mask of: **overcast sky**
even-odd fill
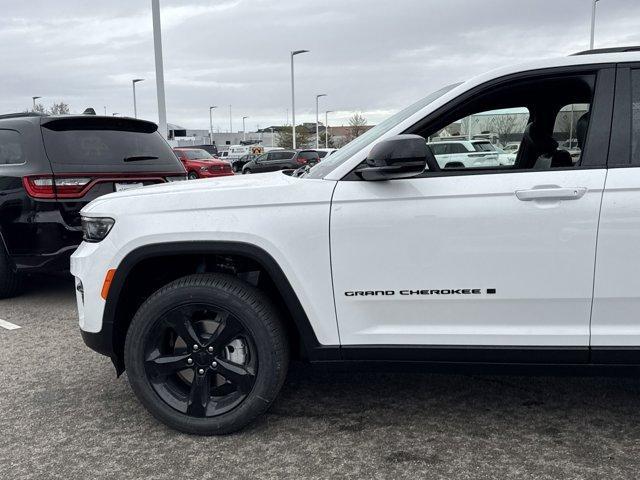
[[[241,130],[241,116],[249,116],[247,130],[285,122],[286,109],[290,109],[289,50],[308,49],[313,52],[296,57],[297,121],[315,121],[315,94],[328,93],[321,101],[321,110],[336,110],[329,124],[345,124],[353,111],[360,111],[372,124],[445,84],[453,83],[498,66],[543,57],[564,55],[588,48],[592,0],[290,0],[161,0],[168,121],[189,128],[208,128],[208,106],[219,105],[214,117],[214,129],[229,130],[229,104],[233,105],[234,130]],[[81,112],[86,106],[133,116],[131,78],[140,77],[147,79],[137,87],[139,116],[157,122],[156,94],[150,0],[32,0],[20,2],[0,0],[0,60],[3,67],[0,77],[0,109],[2,113],[26,110],[35,94],[41,96],[45,107],[62,100],[69,103],[73,112]],[[636,0],[599,0],[595,46],[640,45],[640,2]]]

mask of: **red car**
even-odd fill
[[[179,147],[172,149],[187,171],[189,179],[205,178],[234,175],[230,164],[223,160],[218,159],[203,149]]]

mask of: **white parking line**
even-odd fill
[[[4,320],[0,319],[0,327],[4,328],[8,330],[13,330],[21,328],[21,327],[17,325]]]

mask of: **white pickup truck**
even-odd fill
[[[640,366],[640,149],[632,148],[640,142],[640,51],[634,48],[599,51],[505,68],[436,91],[373,128],[297,178],[280,172],[151,186],[102,196],[83,209],[84,241],[72,257],[71,268],[76,280],[80,328],[85,342],[94,350],[110,356],[119,374],[126,368],[131,387],[144,406],[159,420],[178,430],[199,434],[227,433],[241,428],[270,407],[284,382],[290,357],[325,364],[404,362],[455,366],[471,364],[569,366],[572,370]],[[524,108],[532,112],[513,165],[473,166],[449,171],[435,158],[425,141],[456,119],[500,108]],[[590,105],[590,115],[580,118],[581,156],[574,162],[553,137],[554,122],[562,107],[577,103]]]

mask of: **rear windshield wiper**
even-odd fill
[[[132,156],[126,157],[122,160],[125,162],[143,161],[146,160],[155,160],[160,158],[156,156],[146,156],[142,155],[140,156]]]

